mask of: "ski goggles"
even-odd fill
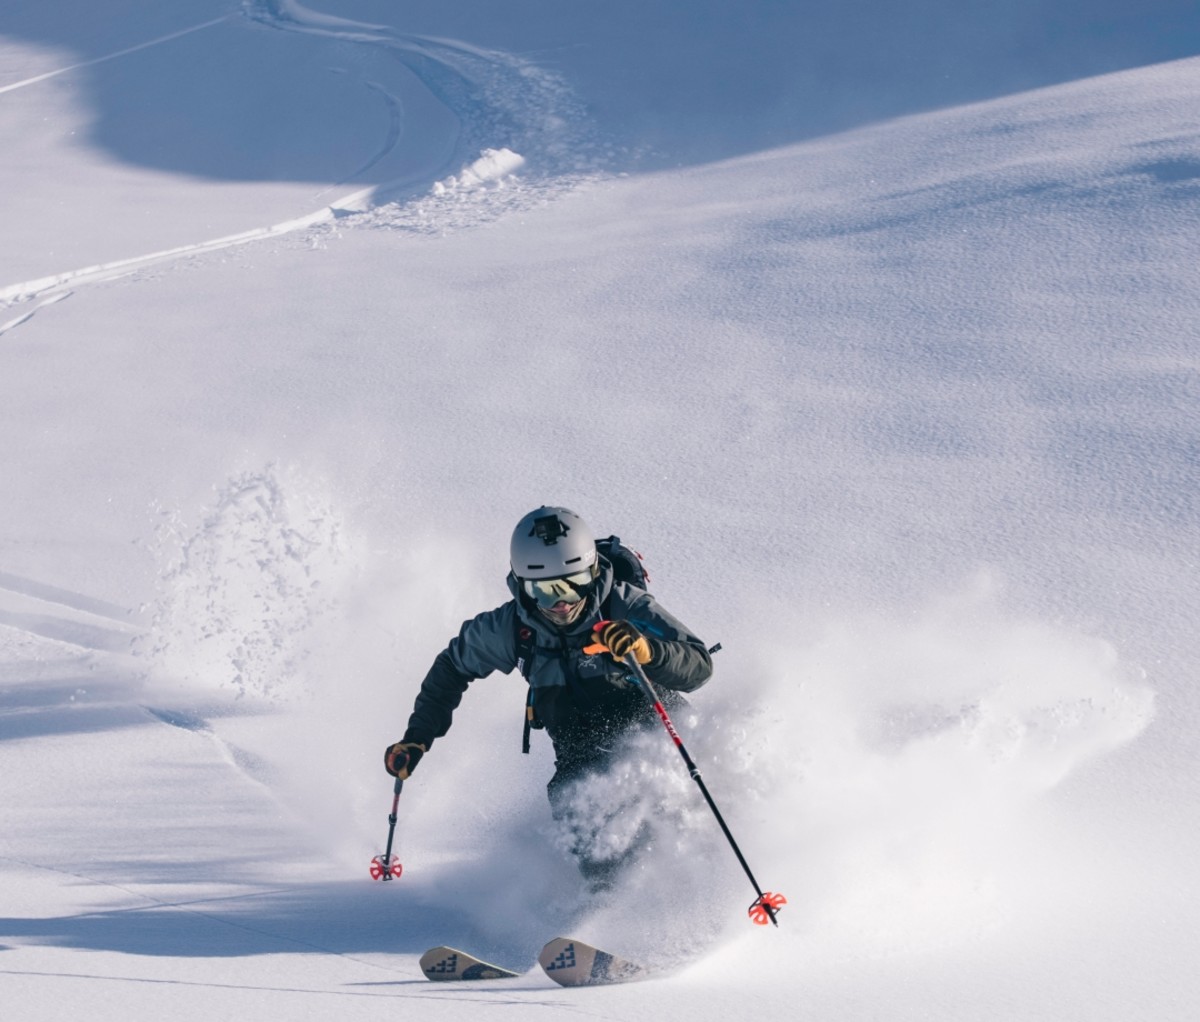
[[[585,598],[590,592],[596,579],[591,569],[565,576],[552,579],[527,579],[522,581],[522,587],[526,595],[536,602],[538,606],[549,609],[560,603],[574,604]]]

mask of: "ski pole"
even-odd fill
[[[391,812],[388,818],[389,826],[386,849],[382,856],[376,856],[371,860],[370,869],[370,874],[374,880],[386,881],[400,877],[402,873],[402,866],[397,857],[392,855],[393,840],[398,816],[398,807],[399,799],[403,786],[403,780],[396,777]]]
[[[768,922],[778,927],[777,914],[787,900],[783,895],[763,891],[756,880],[746,860],[694,763],[643,667],[631,651],[624,660],[632,669],[644,694],[650,702],[682,757],[690,775],[694,779],[758,896],[748,909],[749,917],[757,924],[764,925]]]

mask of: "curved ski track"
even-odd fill
[[[343,43],[380,47],[407,66],[460,121],[460,135],[453,155],[428,184],[488,146],[504,146],[521,153],[542,177],[593,170],[599,166],[598,150],[583,107],[560,77],[516,56],[453,41],[401,34],[388,26],[376,26],[317,13],[294,0],[244,0],[242,15],[272,29],[330,37]],[[303,230],[347,214],[367,212],[402,191],[417,188],[422,182],[404,180],[360,189],[304,216],[227,236],[90,266],[0,288],[0,308],[44,298],[40,304],[0,325],[0,336],[29,320],[39,309],[70,296],[74,286],[115,279],[149,266]],[[332,188],[367,173],[394,149],[402,135],[403,111],[399,100],[377,83],[364,81],[364,86],[384,98],[390,121],[381,147],[374,156]],[[227,21],[226,16],[101,57],[6,86],[1,92],[30,85],[70,70],[119,57]]]

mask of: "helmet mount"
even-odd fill
[[[510,547],[510,566],[515,577],[522,580],[556,579],[591,569],[598,562],[594,537],[586,524],[577,514],[563,507],[542,506],[524,516],[517,524],[512,535]]]
[[[567,535],[571,528],[563,522],[557,514],[551,514],[535,519],[533,526],[533,534],[547,546],[555,545],[559,538]]]

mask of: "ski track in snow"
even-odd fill
[[[0,336],[32,319],[35,314],[41,309],[71,297],[73,290],[62,290],[49,296],[35,307],[0,325]]]
[[[566,84],[556,75],[518,57],[454,41],[404,35],[387,26],[370,25],[314,12],[294,0],[245,0],[242,16],[273,29],[328,37],[344,43],[381,48],[405,64],[460,121],[460,137],[452,158],[436,176],[461,163],[462,175],[434,182],[431,196],[420,196],[391,215],[365,222],[364,226],[398,227],[424,233],[438,233],[441,220],[450,229],[476,225],[517,206],[522,208],[556,190],[568,189],[598,171],[602,161],[584,109]],[[406,179],[360,189],[314,212],[273,225],[115,261],[101,263],[0,288],[0,306],[10,307],[42,297],[40,305],[0,325],[0,336],[25,323],[41,308],[70,296],[72,287],[117,279],[155,265],[318,227],[349,215],[374,211],[400,194],[418,192],[422,182]],[[508,172],[529,161],[544,185],[557,180],[557,187],[533,189],[533,194],[508,192],[491,200],[481,185],[503,183],[503,177],[487,178],[471,171],[497,153],[522,154]],[[403,108],[400,100],[374,81],[363,85],[382,96],[389,112],[389,126],[379,151],[333,188],[364,174],[393,152],[403,133]],[[5,86],[0,93],[32,85],[68,71],[118,58],[227,21],[228,15],[108,55]],[[447,193],[471,192],[471,214],[464,217],[462,202],[448,202]]]
[[[561,77],[515,55],[450,40],[398,33],[388,26],[372,25],[320,14],[293,0],[247,0],[245,16],[272,28],[334,38],[343,43],[377,46],[406,65],[461,121],[461,137],[449,165],[467,162],[485,148],[503,145],[537,160],[542,171],[549,174],[595,169],[597,145],[584,108]]]
[[[316,212],[264,228],[258,228],[200,243],[185,245],[140,256],[94,265],[9,286],[0,290],[0,301],[10,306],[45,295],[50,296],[38,308],[68,296],[61,291],[70,287],[116,279],[150,266],[188,256],[198,255],[289,233],[331,220],[344,211],[361,211],[359,206],[374,189],[366,189],[347,196],[338,202]],[[0,334],[29,320],[35,310],[0,326]]]
[[[62,606],[88,614],[107,618],[122,623],[127,623],[130,616],[130,610],[111,603],[6,572],[0,570],[0,589],[13,593]]]
[[[50,71],[37,76],[0,87],[0,94],[2,94],[39,83],[59,75],[112,60],[224,23],[232,18],[234,14],[228,14],[215,19],[174,32],[103,56]]]
[[[388,128],[384,142],[378,151],[360,166],[337,182],[331,187],[340,187],[365,174],[385,158],[396,148],[403,134],[404,108],[401,99],[391,93],[379,83],[365,80],[362,85],[381,96],[388,111]]]
[[[273,794],[277,779],[272,774],[271,767],[264,759],[249,751],[231,744],[223,739],[204,718],[190,711],[141,704],[140,709],[155,721],[196,735],[210,741],[223,761],[246,779]]]
[[[0,595],[18,599],[5,599],[0,607],[0,625],[39,639],[46,639],[92,653],[128,654],[138,628],[129,610],[107,602],[20,576],[0,571]],[[46,604],[75,612],[76,616],[67,616],[59,612],[50,613],[46,608]],[[81,620],[79,616],[104,619],[104,625],[90,620]]]

